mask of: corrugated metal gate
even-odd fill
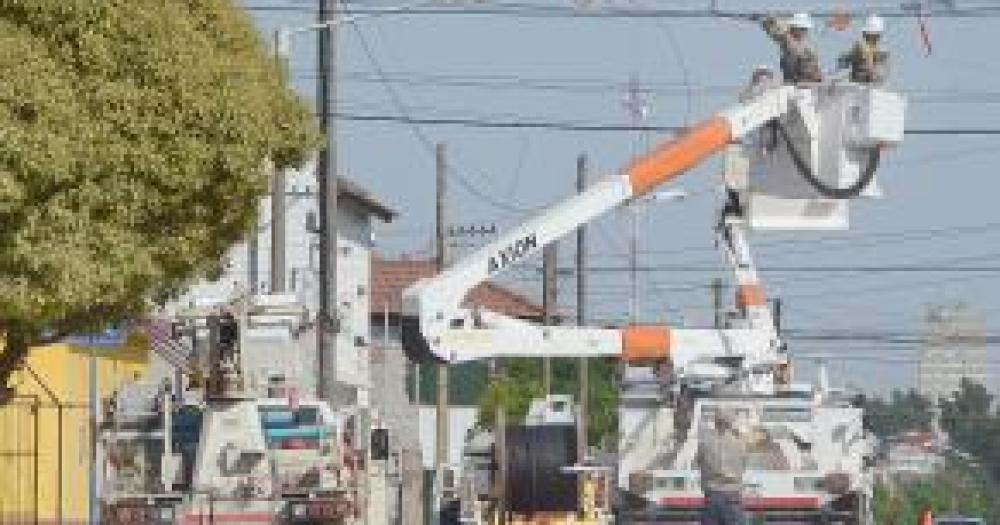
[[[0,523],[38,523],[39,519],[40,494],[39,455],[40,423],[39,419],[40,401],[34,396],[16,396],[0,412],[0,488]]]

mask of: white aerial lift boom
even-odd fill
[[[704,502],[694,458],[704,421],[721,406],[733,408],[770,436],[766,467],[749,469],[742,482],[752,488],[745,503],[757,513],[788,522],[834,517],[856,525],[870,523],[871,478],[867,461],[870,451],[859,409],[827,395],[825,385],[813,390],[791,383],[788,354],[778,332],[750,254],[746,233],[751,229],[818,229],[847,228],[847,202],[854,197],[879,194],[874,178],[882,150],[902,140],[905,103],[902,97],[881,87],[837,82],[806,86],[755,86],[743,101],[690,129],[580,194],[567,198],[497,241],[465,257],[439,275],[420,281],[403,292],[402,344],[411,358],[458,362],[497,357],[615,356],[634,365],[665,363],[665,385],[633,407],[628,382],[623,383],[618,471],[623,516],[648,517],[650,522],[690,521]],[[486,310],[462,306],[471,288],[538,252],[581,225],[668,182],[723,150],[727,152],[724,173],[725,197],[717,230],[719,244],[735,274],[737,314],[720,327],[704,329],[641,325],[612,328],[542,326]],[[540,455],[523,460],[532,465],[548,458]]]
[[[822,228],[846,226],[846,200],[871,190],[880,151],[902,140],[905,101],[898,94],[881,88],[845,83],[763,87],[747,99],[690,128],[617,173],[560,202],[494,242],[465,257],[437,276],[419,281],[403,292],[403,344],[411,358],[460,362],[495,357],[540,356],[618,356],[625,361],[667,360],[678,373],[740,375],[752,389],[768,388],[774,371],[786,363],[763,290],[749,256],[744,233],[754,222],[777,223],[790,228],[816,227],[810,222],[819,217]],[[464,308],[465,295],[477,284],[540,252],[542,248],[610,210],[648,193],[708,159],[731,144],[740,144],[749,158],[750,174],[743,182],[726,181],[735,213],[724,214],[719,235],[736,273],[737,305],[744,315],[740,321],[724,329],[689,329],[646,324],[612,329],[568,326],[541,326],[486,310]],[[738,370],[716,363],[732,357]],[[776,210],[780,216],[777,220],[766,212]]]

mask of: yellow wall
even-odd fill
[[[27,367],[13,376],[11,383],[16,386],[17,396],[10,404],[0,407],[0,524],[32,522],[36,508],[40,523],[57,523],[61,499],[63,523],[81,523],[86,521],[88,498],[88,475],[91,464],[89,406],[89,353],[87,349],[58,344],[33,349],[27,360]],[[132,337],[121,349],[96,349],[99,392],[103,400],[122,383],[136,378],[145,372],[148,362],[147,346],[142,337]],[[62,469],[59,468],[59,410],[40,382],[56,396],[62,406]],[[31,371],[38,375],[38,381],[32,376]]]

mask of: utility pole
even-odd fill
[[[258,224],[255,220],[248,235],[247,244],[247,277],[248,291],[255,294],[258,290],[259,278],[259,262]]]
[[[782,333],[782,328],[783,302],[781,298],[774,298],[772,302],[773,320],[776,333],[780,336]]]
[[[719,329],[723,328],[723,296],[722,298],[723,283],[721,278],[714,278],[711,283],[711,287],[713,299],[713,306],[714,320],[713,324],[714,328]]]
[[[271,234],[270,289],[271,293],[283,293],[286,288],[286,231],[285,196],[285,172],[269,162],[268,167],[271,171],[271,200],[270,204]],[[284,47],[280,31],[275,33],[274,48],[276,59],[283,73],[287,72],[287,51]],[[257,230],[255,226],[254,233],[254,244],[256,244]],[[258,247],[254,246],[255,252]]]
[[[497,403],[496,408],[494,429],[496,452],[498,467],[497,477],[495,483],[495,493],[498,501],[497,512],[499,519],[496,521],[501,525],[506,525],[507,521],[507,500],[508,470],[508,456],[506,440],[506,411],[501,403]],[[499,375],[494,375],[493,380],[495,381],[499,379]],[[495,374],[503,373],[494,371]]]
[[[270,292],[275,293],[282,293],[286,291],[286,225],[285,202],[285,176],[284,171],[272,166],[271,195],[271,253]]]
[[[640,229],[639,216],[641,212],[642,201],[638,199],[632,199],[626,208],[630,211],[629,265],[630,289],[630,323],[638,324],[640,316],[640,288],[638,270],[638,253]],[[637,75],[633,73],[630,77],[624,101],[624,105],[630,116],[633,127],[638,128],[646,124],[651,112],[651,105],[648,99],[651,94],[649,89],[643,88]],[[649,151],[649,132],[641,132],[639,138],[643,141],[642,152]],[[633,142],[633,157],[637,157],[635,144]]]
[[[588,435],[587,431],[589,386],[589,361],[587,357],[579,357],[579,392],[578,396],[579,412],[577,420],[577,452],[578,462],[582,461],[586,456],[588,448]],[[586,277],[585,273],[586,247],[586,227],[581,225],[576,232],[576,324],[581,327],[586,325],[585,307],[586,301]],[[580,154],[577,159],[577,190],[579,194],[585,190],[587,174],[587,158],[585,154]]]
[[[436,474],[435,479],[437,496],[435,514],[440,511],[440,507],[444,494],[445,468],[448,462],[449,400],[449,371],[447,362],[438,364],[437,391],[436,427],[436,445],[435,458]],[[446,262],[445,206],[447,166],[446,161],[446,145],[438,143],[436,147],[436,262],[438,274],[444,270]]]
[[[639,207],[642,204],[636,200],[631,202],[628,208],[630,215],[629,261],[630,291],[630,324],[639,324],[640,310],[638,266],[639,220],[638,215],[640,212]]]
[[[556,325],[555,318],[557,307],[557,280],[558,242],[553,242],[543,247],[543,325],[548,326]],[[546,396],[552,393],[552,358],[545,355],[542,359],[543,392]]]
[[[319,235],[320,293],[319,318],[317,324],[317,395],[333,406],[337,405],[334,394],[336,378],[336,341],[339,324],[337,312],[337,180],[338,174],[336,124],[335,116],[337,108],[337,52],[336,39],[337,31],[334,0],[319,0],[319,22],[327,25],[319,32],[318,75],[318,110],[321,130],[326,138],[325,147],[320,151],[318,169],[320,231]]]

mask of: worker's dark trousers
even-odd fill
[[[743,508],[740,494],[736,492],[705,490],[706,501],[701,516],[701,525],[748,525],[748,518]]]

